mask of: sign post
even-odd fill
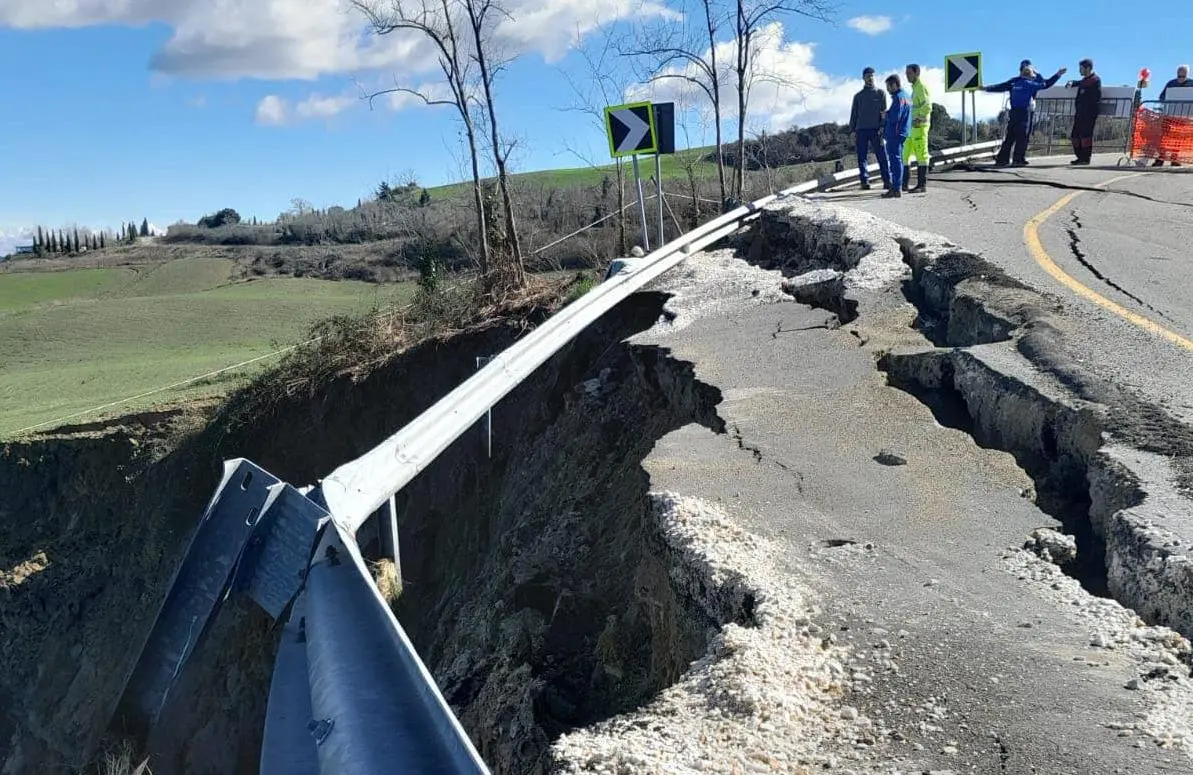
[[[644,250],[650,251],[644,195],[638,158],[638,154],[657,154],[657,141],[654,106],[651,102],[639,102],[605,108],[606,128],[611,154],[615,158],[631,156],[638,199],[638,205]]]
[[[967,133],[970,134],[969,142],[976,141],[977,130],[976,113],[976,91],[982,87],[981,52],[949,54],[945,59],[945,92],[962,92],[961,106],[962,146],[967,143]],[[970,92],[973,117],[973,125],[970,131],[966,113],[966,92]]]
[[[675,153],[674,132],[674,103],[639,102],[605,107],[605,124],[611,155],[615,158],[631,156],[638,199],[638,207],[644,250],[650,251],[649,229],[646,212],[644,192],[638,158],[638,154],[652,154],[655,158],[655,179],[658,198],[658,235],[660,247],[665,241],[664,196],[662,180],[661,155]]]

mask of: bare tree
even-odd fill
[[[411,32],[422,36],[435,47],[439,65],[450,94],[450,99],[441,99],[419,90],[399,85],[367,95],[370,103],[378,96],[395,93],[414,95],[428,105],[449,105],[455,108],[463,127],[469,151],[477,232],[480,243],[478,256],[481,275],[487,275],[492,267],[480,170],[479,146],[473,111],[473,85],[469,68],[470,58],[462,46],[453,13],[453,0],[351,0],[353,6],[362,12],[377,35],[386,35],[398,32]]]
[[[585,63],[585,76],[589,88],[581,88],[567,71],[562,72],[577,98],[578,104],[567,109],[587,114],[602,134],[606,132],[604,107],[619,103],[622,95],[612,62],[615,52],[614,39],[606,33],[598,51],[583,46],[578,52]],[[616,221],[618,232],[618,255],[627,255],[627,242],[625,192],[625,169],[621,158],[615,158],[614,165],[616,188]],[[568,150],[590,166],[596,168],[601,166],[569,146]]]
[[[722,130],[721,73],[722,64],[718,61],[717,46],[718,33],[727,25],[726,14],[715,0],[694,0],[700,8],[697,15],[682,14],[684,19],[697,18],[699,27],[691,29],[667,20],[641,32],[622,53],[645,63],[648,83],[655,83],[666,80],[679,80],[697,88],[708,98],[712,110],[715,135],[715,154],[721,202],[727,202]]]
[[[520,287],[525,284],[525,272],[512,199],[510,194],[507,162],[515,143],[504,142],[499,132],[493,87],[497,76],[508,62],[500,59],[495,50],[491,34],[496,17],[510,18],[508,12],[495,0],[462,0],[471,30],[473,47],[471,57],[478,67],[484,100],[484,111],[488,118],[491,145],[505,220],[505,236],[509,264],[503,269],[509,273],[505,279]]]
[[[735,0],[735,13],[734,34],[735,46],[734,77],[738,101],[737,110],[737,161],[734,184],[734,194],[738,201],[744,201],[746,123],[750,92],[754,84],[762,80],[784,81],[778,74],[764,72],[757,66],[755,46],[760,28],[783,15],[796,15],[826,22],[834,9],[828,0]]]

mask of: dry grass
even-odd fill
[[[402,593],[402,581],[398,573],[395,563],[391,559],[384,558],[369,564],[376,585],[383,598],[392,609],[396,606]]]
[[[149,767],[148,757],[138,761],[132,745],[127,741],[121,741],[104,752],[94,767],[88,771],[93,775],[152,775],[152,771]]]

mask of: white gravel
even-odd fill
[[[1106,719],[1105,727],[1142,738],[1136,745],[1153,744],[1165,749],[1179,749],[1193,760],[1193,681],[1188,664],[1193,648],[1187,639],[1167,627],[1149,626],[1136,614],[1113,600],[1093,596],[1084,590],[1076,580],[1066,575],[1056,566],[1025,550],[1007,550],[1002,559],[1004,568],[1029,584],[1036,593],[1063,606],[1070,616],[1076,617],[1089,626],[1091,647],[1126,655],[1134,662],[1139,676],[1129,681],[1126,687],[1138,691],[1143,708],[1132,720]]]
[[[843,746],[865,748],[889,734],[840,699],[858,683],[870,680],[864,669],[852,666],[853,655],[813,622],[818,613],[808,589],[774,566],[778,547],[735,526],[717,506],[701,500],[668,493],[652,494],[658,530],[673,558],[673,581],[701,601],[713,617],[723,616],[732,604],[752,595],[757,626],[725,625],[706,652],[679,681],[642,709],[560,737],[553,746],[554,772],[642,773],[757,772],[800,772],[837,765],[838,757],[822,751]]]
[[[715,250],[695,254],[651,284],[651,289],[668,293],[671,297],[663,308],[665,316],[649,333],[653,337],[681,330],[699,319],[758,306],[780,303],[794,303],[793,298],[782,290],[783,277],[781,272],[752,266],[737,258],[734,250]]]

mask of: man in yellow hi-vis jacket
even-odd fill
[[[902,159],[904,167],[903,190],[913,193],[925,192],[929,160],[928,143],[932,106],[928,90],[920,76],[921,70],[919,64],[907,64],[905,72],[907,79],[911,85],[912,107],[912,127],[911,132],[904,146]],[[913,189],[909,189],[908,163],[913,156],[917,162],[917,186]]]

